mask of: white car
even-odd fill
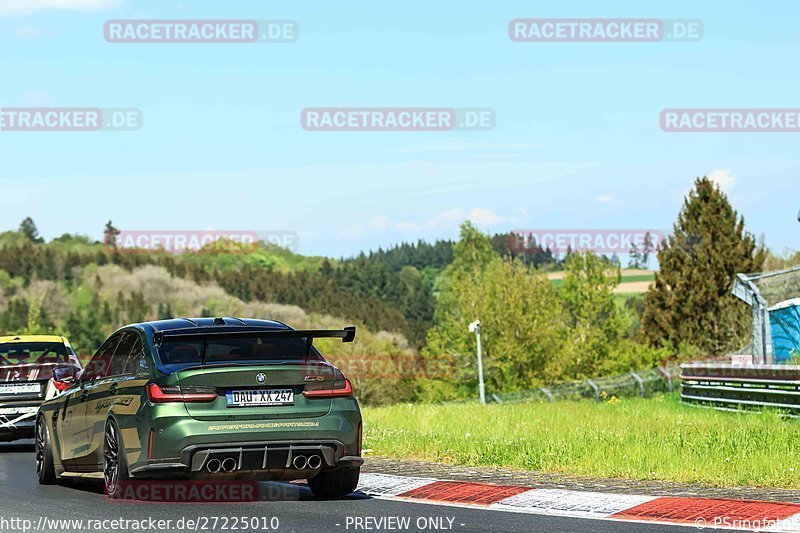
[[[61,336],[49,335],[0,336],[0,442],[34,437],[35,420],[39,407],[44,400],[54,397],[69,385],[54,379],[57,372],[60,379],[68,375],[77,376],[81,369],[78,358],[67,339]]]

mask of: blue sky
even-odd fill
[[[1,0],[0,7],[1,107],[40,106],[134,107],[143,110],[144,128],[134,132],[4,132],[0,134],[0,207],[3,229],[15,227],[24,216],[32,216],[47,239],[72,231],[98,238],[107,219],[122,229],[168,229],[297,230],[302,253],[343,256],[401,241],[456,237],[458,224],[467,218],[491,233],[511,229],[670,228],[695,176],[713,174],[746,219],[748,229],[777,251],[800,248],[797,185],[800,133],[665,133],[659,129],[659,113],[663,108],[799,107],[800,74],[796,66],[800,36],[796,23],[800,6],[782,2],[467,2],[463,1],[323,2],[228,0],[221,2],[101,0]],[[298,21],[300,37],[292,44],[110,44],[102,38],[106,19],[288,19]],[[704,21],[704,40],[686,43],[514,43],[506,32],[511,18],[690,18]],[[410,132],[308,132],[299,127],[304,107],[487,107],[496,110],[496,127],[490,131]]]

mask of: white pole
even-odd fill
[[[479,375],[479,393],[480,401],[483,405],[486,403],[485,398],[485,387],[483,374],[482,359],[481,337],[480,322],[481,321],[477,320],[469,326],[470,331],[475,331],[476,334],[477,344],[478,371]]]

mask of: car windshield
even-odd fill
[[[64,343],[54,342],[15,342],[11,343],[0,343],[0,365],[6,366],[11,365],[31,364],[62,363],[69,362],[69,355],[66,347]]]
[[[173,341],[166,340],[158,349],[161,361],[164,365],[190,365],[230,363],[249,364],[307,360],[306,338],[277,338],[269,336],[254,335],[241,337],[217,339],[212,337]],[[322,360],[320,354],[312,347],[308,360]],[[205,346],[205,359],[203,358]]]

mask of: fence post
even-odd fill
[[[599,402],[599,390],[596,384],[590,379],[591,380],[587,380],[587,383],[593,388],[596,402]]]
[[[645,396],[644,386],[642,378],[635,372],[631,372],[631,374],[636,380],[638,384],[640,392],[640,395],[643,399]]]
[[[666,378],[668,385],[668,392],[672,393],[673,391],[673,385],[670,372],[664,367],[662,366],[663,367],[659,367],[659,370],[662,375]]]

